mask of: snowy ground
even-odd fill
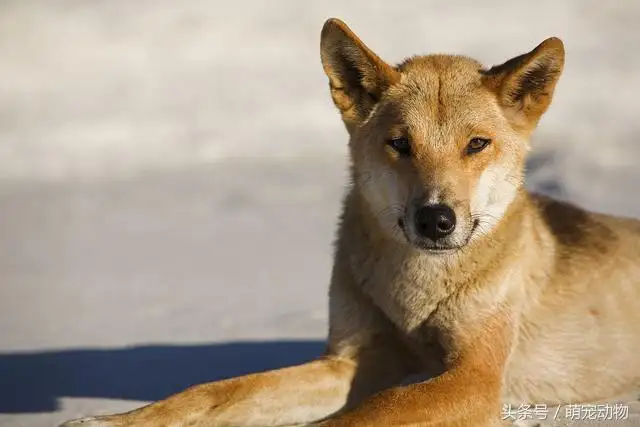
[[[568,52],[566,72],[558,88],[554,106],[542,122],[533,153],[529,185],[597,210],[640,216],[638,198],[640,58],[639,2],[536,1],[528,8],[518,2],[360,2],[240,1],[98,0],[84,1],[6,0],[0,3],[0,308],[0,427],[46,427],[73,416],[132,408],[198,382],[289,364],[311,358],[321,351],[326,325],[326,292],[334,227],[345,176],[345,133],[332,106],[319,61],[318,34],[325,17],[341,16],[370,46],[391,62],[416,52],[463,52],[492,65],[529,49],[551,34],[563,37]]]

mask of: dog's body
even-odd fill
[[[521,184],[529,136],[547,108],[563,66],[564,52],[561,41],[549,39],[531,52],[487,71],[470,58],[439,55],[413,58],[396,67],[389,66],[368,49],[342,22],[330,19],[322,30],[322,57],[334,100],[349,132],[353,183],[344,202],[330,287],[330,324],[328,349],[322,358],[303,365],[199,386],[130,413],[72,421],[66,425],[113,426],[271,426],[317,423],[324,426],[387,426],[391,425],[492,426],[501,424],[500,404],[586,402],[634,391],[640,384],[640,221],[588,213],[570,205],[527,193]],[[433,378],[416,384],[399,386],[411,374],[425,374]]]

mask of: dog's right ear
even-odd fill
[[[329,79],[331,95],[335,104],[340,111],[345,125],[350,132],[363,121],[388,87],[399,80],[400,76],[399,72],[382,60],[373,52],[340,20],[333,18],[326,21],[321,31],[321,59],[324,70]]]

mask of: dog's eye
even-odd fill
[[[491,142],[491,140],[490,139],[480,138],[473,138],[469,143],[467,146],[466,150],[467,154],[473,154],[481,151],[487,147]]]
[[[394,138],[388,141],[388,145],[392,148],[398,153],[403,156],[409,156],[411,153],[411,147],[408,138],[404,137],[397,137],[399,138]]]

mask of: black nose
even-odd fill
[[[418,209],[415,215],[415,223],[417,232],[422,236],[432,240],[436,240],[451,234],[455,228],[456,222],[455,212],[448,206],[440,204],[434,205],[427,205]]]

